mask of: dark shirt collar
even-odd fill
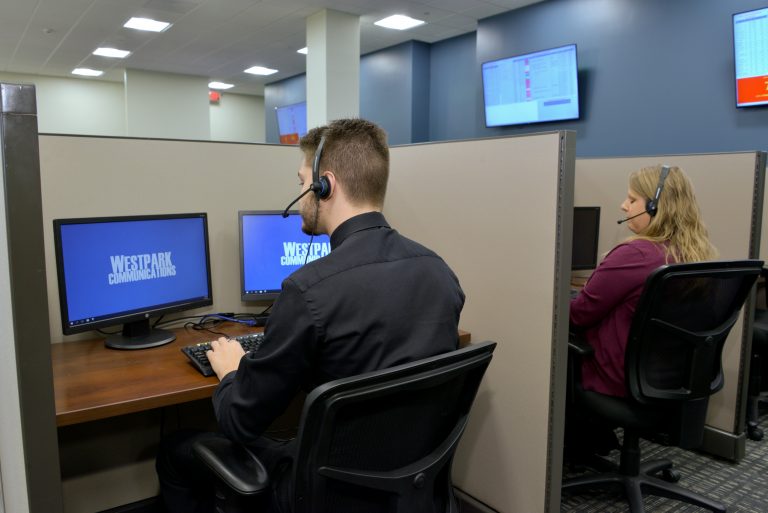
[[[390,228],[382,213],[374,211],[355,216],[341,223],[334,231],[331,236],[331,249],[333,250],[340,245],[351,235],[357,232],[379,227]]]

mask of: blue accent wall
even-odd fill
[[[736,109],[735,104],[735,87],[732,47],[732,14],[766,6],[765,0],[549,0],[544,2],[482,20],[477,29],[477,56],[474,74],[478,115],[475,122],[476,136],[504,135],[563,128],[577,130],[577,155],[592,156],[709,152],[768,149],[768,108]],[[484,126],[480,66],[485,61],[567,44],[577,43],[582,117],[579,121],[489,129]],[[432,81],[445,82],[444,77],[432,75]]]
[[[476,65],[476,35],[474,32],[431,45],[429,115],[429,141],[476,138],[478,134],[476,117],[481,106],[477,101],[478,85],[476,75],[479,75],[479,69]]]
[[[275,108],[306,101],[306,75],[302,74],[269,84],[265,85],[265,138],[267,143],[272,143],[277,144],[280,142]]]
[[[430,48],[426,43],[411,41],[362,56],[360,66],[360,116],[375,122],[387,131],[390,144],[404,144],[429,140],[429,116]]]
[[[432,44],[409,42],[361,56],[360,115],[385,127],[391,144],[497,136],[562,129],[576,130],[578,156],[607,156],[759,150],[768,150],[768,107],[736,109],[732,43],[732,14],[768,6],[768,0],[549,0],[479,21],[477,32]],[[571,43],[578,46],[580,106],[580,120],[498,128],[485,128],[480,68],[482,62]],[[301,75],[265,87],[266,134],[268,142],[279,142],[274,107],[305,100],[306,79]]]

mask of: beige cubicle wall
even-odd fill
[[[391,150],[391,180],[384,213],[396,229],[438,251],[456,271],[468,298],[460,326],[472,333],[473,340],[493,339],[499,343],[455,463],[455,481],[463,491],[500,512],[559,512],[567,323],[567,304],[573,196],[574,134],[566,131],[517,137],[396,147]],[[51,222],[57,218],[207,211],[209,218],[214,306],[196,312],[245,311],[254,307],[240,303],[237,224],[238,209],[282,209],[298,192],[297,171],[301,155],[295,147],[182,141],[42,135],[40,149],[51,337],[54,342],[68,341],[61,331]],[[75,513],[99,511],[155,495],[157,488],[152,459],[163,423],[162,414],[154,411],[59,429],[66,512]]]
[[[618,225],[616,221],[625,217],[619,207],[627,193],[629,173],[647,165],[664,164],[680,166],[691,178],[712,242],[717,246],[721,259],[757,258],[763,212],[762,205],[765,164],[764,155],[758,152],[712,154],[646,156],[642,157],[577,159],[574,204],[578,206],[601,206],[599,253],[602,255],[631,234],[624,224]],[[716,455],[738,460],[744,455],[744,415],[746,386],[745,371],[745,356],[751,341],[749,322],[742,315],[729,336],[723,354],[725,388],[711,399],[707,420],[708,428],[705,437],[705,448]]]
[[[463,491],[499,512],[526,512],[559,511],[567,322],[567,291],[570,269],[571,216],[574,151],[574,134],[563,132],[520,137],[418,145],[393,148],[390,186],[385,211],[387,218],[405,234],[435,249],[458,274],[467,297],[461,323],[476,341],[490,339],[499,342],[454,464],[454,483]]]

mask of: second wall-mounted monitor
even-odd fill
[[[491,127],[577,119],[579,115],[577,49],[575,44],[524,54],[484,63],[482,69],[485,120],[486,126]]]
[[[276,299],[280,293],[282,281],[301,266],[326,255],[330,252],[330,241],[327,235],[315,236],[310,243],[310,236],[301,231],[302,222],[300,215],[293,211],[286,219],[282,215],[282,211],[239,211],[240,237],[241,291],[241,300],[246,301],[263,301]]]
[[[292,104],[275,108],[277,118],[280,144],[298,144],[300,138],[306,134],[307,130],[307,107],[306,102]]]
[[[737,107],[747,107],[763,105],[768,105],[768,7],[754,10],[733,15],[733,33]]]
[[[572,251],[572,270],[590,270],[597,268],[598,258],[598,248],[600,217],[600,207],[574,207]]]

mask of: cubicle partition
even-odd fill
[[[455,486],[495,510],[505,512],[559,511],[566,351],[572,220],[571,216],[575,133],[559,132],[530,136],[398,147],[392,150],[392,172],[385,212],[388,219],[406,235],[422,242],[440,253],[459,276],[467,297],[461,324],[477,340],[493,339],[499,343],[481,389],[454,465]]]
[[[567,323],[567,296],[570,254],[575,134],[565,131],[528,136],[396,147],[391,150],[391,180],[384,213],[396,229],[438,251],[458,274],[467,297],[460,327],[471,332],[473,340],[493,339],[499,343],[455,462],[455,483],[467,494],[500,512],[559,512]],[[77,338],[62,336],[53,250],[52,219],[59,218],[205,211],[209,216],[214,306],[193,313],[250,310],[239,298],[237,211],[247,209],[281,209],[298,194],[297,171],[301,156],[295,147],[204,142],[43,135],[39,137],[51,340],[64,343]],[[178,414],[149,411],[59,429],[65,506],[67,513],[95,512],[155,495],[158,490],[152,460],[161,431],[173,428]]]
[[[618,225],[616,221],[625,217],[619,206],[627,195],[629,173],[641,167],[658,164],[667,164],[681,167],[691,177],[705,223],[722,259],[758,258],[763,211],[763,196],[765,165],[765,154],[761,152],[742,152],[711,154],[646,156],[642,157],[577,159],[574,201],[576,206],[602,206],[600,228],[599,251],[602,255],[631,234],[624,224]],[[751,317],[742,315],[733,329],[726,343],[723,356],[725,383],[723,390],[711,398],[708,414],[704,448],[713,454],[735,460],[743,458],[745,447],[744,423],[749,349],[751,345]],[[751,311],[749,302],[744,312]]]

